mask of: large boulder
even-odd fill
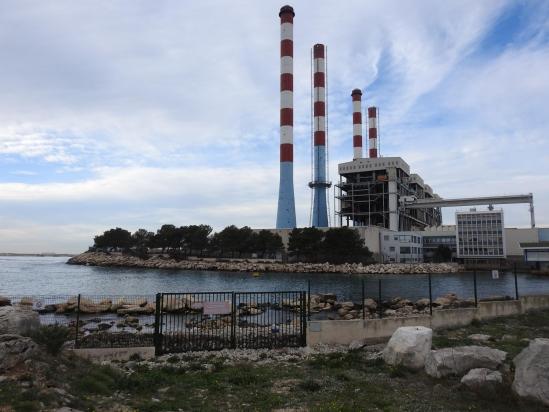
[[[481,368],[496,369],[502,364],[506,357],[506,352],[482,346],[465,346],[435,350],[431,351],[425,362],[425,371],[431,376],[438,378],[450,375],[461,375],[475,368]]]
[[[539,401],[549,406],[549,339],[545,338],[537,338],[530,342],[529,346],[521,351],[514,359],[515,369],[515,376],[512,388],[517,395]]]
[[[424,368],[425,360],[431,351],[432,339],[432,330],[428,328],[420,326],[414,327],[400,327],[394,332],[383,352],[384,361],[388,364],[393,366],[400,365],[413,370],[418,370]]]
[[[11,301],[8,297],[0,296],[0,307],[5,306],[9,306],[11,305]]]
[[[501,372],[492,370],[485,368],[476,368],[471,370],[461,379],[461,383],[473,391],[480,393],[495,393],[498,388],[503,382],[503,377]]]
[[[0,335],[0,372],[9,369],[30,358],[37,350],[37,345],[30,338],[12,334]]]
[[[31,308],[23,306],[4,306],[0,308],[0,335],[7,334],[26,335],[38,329],[40,325],[39,317],[38,313],[34,312]]]

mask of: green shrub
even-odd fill
[[[64,326],[57,324],[49,325],[41,326],[36,332],[32,333],[30,337],[38,344],[44,346],[49,353],[53,355],[57,355],[61,349],[64,343],[70,339],[70,329]]]
[[[299,387],[303,390],[310,392],[314,392],[319,391],[322,387],[322,385],[317,381],[313,379],[308,379],[299,383]]]

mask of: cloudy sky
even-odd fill
[[[283,3],[272,1],[47,1],[3,0],[0,7],[0,252],[78,252],[90,245],[93,235],[114,226],[154,229],[165,223],[183,224],[208,223],[218,229],[229,224],[274,227],[278,186],[279,10]],[[381,155],[402,157],[443,197],[475,196],[534,192],[537,224],[549,226],[549,2],[543,0],[369,1],[295,1],[294,39],[295,105],[295,179],[298,226],[308,225],[310,204],[310,113],[309,50],[315,42],[325,43],[328,48],[329,98],[329,140],[331,180],[337,179],[337,163],[350,160],[352,153],[351,89],[358,87],[365,91],[365,103],[380,106]],[[528,205],[505,206],[507,227],[529,225]],[[453,224],[453,210],[444,210],[445,223]]]

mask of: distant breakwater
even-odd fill
[[[161,256],[154,256],[146,260],[133,256],[100,252],[86,252],[68,259],[67,264],[108,267],[112,267],[186,270],[209,271],[258,272],[309,273],[372,274],[416,274],[439,273],[455,273],[464,270],[459,265],[444,263],[415,263],[405,264],[401,263],[364,265],[347,263],[338,265],[326,263],[284,263],[253,260],[223,261],[213,259],[189,260],[176,260]]]

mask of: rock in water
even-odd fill
[[[369,310],[370,311],[374,311],[377,309],[377,305],[376,301],[370,298],[366,298],[365,300],[364,298],[363,306]]]
[[[432,329],[420,326],[415,327],[401,327],[396,330],[390,339],[383,353],[384,360],[387,364],[395,366],[400,365],[413,370],[418,370],[424,368],[425,360],[431,351],[432,339]]]
[[[460,375],[474,368],[481,368],[496,369],[502,364],[506,357],[506,352],[499,350],[486,347],[472,345],[474,346],[465,346],[435,350],[431,351],[425,362],[425,371],[431,376],[438,378],[450,375]]]
[[[503,380],[502,374],[498,371],[493,371],[489,369],[485,368],[476,368],[471,370],[461,379],[461,383],[468,387],[470,389],[476,392],[483,393],[487,392],[494,393],[498,386],[502,384]]]
[[[530,342],[529,346],[521,351],[514,359],[515,369],[515,376],[512,388],[517,395],[539,401],[548,406],[549,406],[549,339],[545,338],[537,338]]]
[[[4,306],[0,308],[0,335],[7,334],[25,335],[38,329],[40,325],[39,315],[30,308],[23,306]]]
[[[37,346],[30,338],[12,334],[0,335],[0,371],[7,370],[28,359],[36,352]]]

